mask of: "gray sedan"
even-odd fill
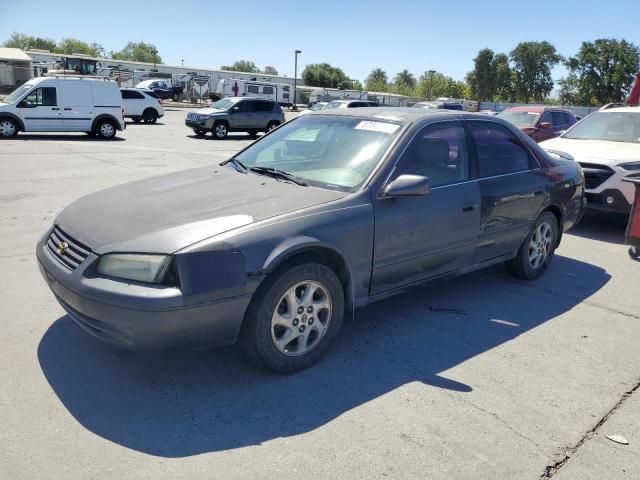
[[[297,118],[266,135],[224,163],[148,179],[88,195],[64,209],[36,246],[41,272],[57,299],[79,326],[97,338],[134,349],[159,349],[177,346],[211,346],[238,343],[255,363],[283,372],[304,368],[317,361],[334,341],[345,318],[352,316],[355,309],[413,286],[505,262],[513,274],[529,280],[544,273],[564,232],[578,221],[584,208],[584,177],[577,163],[550,156],[520,131],[504,121],[482,115],[419,109],[362,108],[327,111]]]

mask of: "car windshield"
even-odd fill
[[[319,116],[302,116],[295,120],[285,124],[234,157],[247,167],[266,167],[282,170],[301,178],[309,185],[341,190],[352,191],[362,184],[378,163],[389,146],[400,130],[400,125],[391,122],[350,117],[318,115]]]
[[[316,104],[309,108],[309,110],[313,111],[317,111],[320,110],[325,109],[325,108],[327,104]]]
[[[515,111],[505,110],[497,115],[498,117],[503,119],[509,122],[518,127],[531,127],[535,125],[538,120],[540,116],[540,112],[522,111]]]
[[[584,118],[566,133],[561,138],[592,140],[604,140],[622,142],[640,143],[640,111],[636,112],[595,112]]]
[[[4,103],[9,104],[15,103],[20,97],[32,87],[31,85],[23,85],[15,90],[3,100]]]
[[[326,110],[342,108],[346,108],[347,107],[347,103],[338,101],[332,101],[325,105],[324,109]]]
[[[223,99],[217,101],[210,106],[213,108],[223,110],[228,110],[236,102],[227,98],[223,98]]]

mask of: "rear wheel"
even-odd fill
[[[178,102],[179,98],[179,97],[178,93],[175,93],[175,91],[172,95],[172,101],[177,102]]]
[[[546,269],[552,260],[558,241],[558,222],[554,214],[548,211],[544,211],[537,219],[532,230],[523,242],[516,257],[507,263],[508,270],[516,277],[526,279],[534,279],[540,276]]]
[[[269,122],[266,128],[266,132],[270,132],[272,130],[276,128],[280,125],[280,122],[276,121],[273,121]]]
[[[143,113],[142,120],[147,124],[152,124],[156,123],[158,118],[158,114],[157,111],[151,108],[147,108]]]
[[[115,137],[116,132],[116,128],[112,121],[108,120],[100,120],[96,126],[95,132],[100,138],[105,139],[111,139]]]
[[[321,358],[335,339],[342,324],[344,312],[344,293],[342,285],[336,274],[325,265],[313,263],[295,265],[266,280],[252,301],[247,313],[240,336],[240,346],[247,356],[255,363],[278,372],[291,372],[309,367]]]
[[[218,121],[214,123],[212,131],[214,138],[219,139],[224,139],[228,134],[228,127],[226,123]]]
[[[132,117],[132,120],[136,123],[140,123],[142,120],[142,118],[140,117]]]
[[[9,118],[2,118],[0,121],[0,137],[4,138],[8,138],[15,137],[17,134],[19,129],[17,123],[13,119]]]

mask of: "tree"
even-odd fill
[[[158,55],[156,47],[152,44],[149,44],[142,42],[130,42],[121,50],[117,52],[111,52],[111,58],[117,60],[134,61],[150,63],[155,63],[162,64],[162,58]]]
[[[365,80],[365,88],[369,91],[380,92],[384,92],[388,90],[388,86],[387,83],[388,81],[386,72],[379,68],[374,68],[370,73]]]
[[[478,52],[478,54],[474,59],[474,68],[467,76],[467,82],[474,98],[479,101],[486,100],[492,100],[494,95],[496,75],[494,61],[494,52],[488,48],[484,48]]]
[[[513,98],[513,73],[509,63],[509,57],[505,54],[496,54],[493,60],[494,82],[494,94],[492,100],[507,101],[511,101]]]
[[[310,86],[314,86],[326,88],[352,88],[352,83],[342,70],[327,63],[322,63],[318,64],[310,64],[306,66],[301,75],[305,85]]]
[[[427,98],[434,98],[446,96],[449,96],[450,87],[450,83],[454,79],[434,70],[430,70],[423,73],[418,80],[415,91],[418,97]]]
[[[73,38],[63,38],[58,42],[55,52],[70,55],[76,53],[88,55],[95,57],[99,56],[100,53],[98,48],[102,48],[97,44],[92,44]]]
[[[29,36],[22,33],[15,32],[4,42],[3,46],[9,48],[18,48],[23,50],[38,49],[48,50],[52,52],[56,51],[56,43],[53,39]]]
[[[555,47],[547,41],[541,42],[521,42],[510,53],[510,58],[513,63],[514,81],[514,92],[517,99],[527,103],[532,99],[541,103],[552,90],[554,84],[551,76],[551,68],[563,60],[557,52]]]
[[[363,85],[362,84],[359,80],[352,80],[352,89],[357,90],[363,91],[364,89]]]
[[[640,49],[635,45],[624,40],[608,39],[598,39],[593,42],[583,42],[576,56],[568,59],[566,65],[570,71],[569,75],[560,82],[561,88],[560,92],[561,100],[568,103],[578,103],[586,105],[600,105],[613,102],[622,102],[627,95],[639,68]]]
[[[399,94],[408,96],[413,94],[416,84],[416,79],[414,75],[406,69],[405,69],[400,72],[394,77],[393,86],[393,92]]]
[[[263,73],[271,75],[278,75],[278,72],[276,68],[272,66],[265,66],[263,70]]]
[[[260,73],[260,70],[253,61],[244,60],[240,60],[235,62],[230,66],[220,66],[221,70],[225,70],[242,72],[251,73]]]

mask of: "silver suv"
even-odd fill
[[[229,132],[243,131],[254,137],[261,131],[267,132],[275,128],[285,121],[284,114],[279,104],[273,101],[243,97],[227,97],[216,102],[208,108],[188,113],[184,123],[199,136],[203,136],[210,131],[215,139],[224,139]]]

